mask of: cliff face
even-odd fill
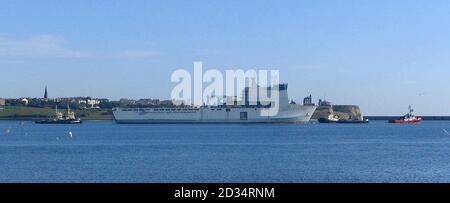
[[[334,105],[332,106],[319,106],[314,113],[312,117],[312,119],[326,118],[332,113],[333,113],[339,117],[340,119],[351,120],[357,119],[358,120],[362,120],[362,115],[359,106],[355,105]]]

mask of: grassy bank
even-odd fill
[[[4,110],[0,110],[0,119],[40,119],[49,117],[55,115],[55,110],[51,108],[47,108],[25,107],[12,107],[6,106]],[[84,120],[112,120],[112,113],[110,109],[80,109],[78,110],[74,110],[76,116]],[[66,113],[66,109],[59,109],[60,112]]]

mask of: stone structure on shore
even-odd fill
[[[337,116],[339,118],[345,120],[362,120],[363,118],[360,108],[356,105],[333,105],[329,102],[325,101],[319,101],[319,106],[316,110],[311,119],[328,118],[329,115],[333,114]]]

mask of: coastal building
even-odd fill
[[[169,107],[170,105],[181,106],[189,106],[189,104],[185,103],[187,102],[183,100],[179,100],[173,99],[171,105],[169,102]]]
[[[164,100],[160,102],[160,105],[163,106],[173,106],[174,105],[172,100]]]
[[[71,97],[56,97],[58,98],[54,98],[53,101],[57,103],[73,103],[77,101],[73,98]]]
[[[159,105],[160,104],[160,100],[158,99],[139,99],[139,100],[135,102],[135,104],[145,106],[155,105]]]
[[[88,98],[78,98],[78,104],[84,105],[87,108],[100,108],[99,105],[101,102],[100,100]]]
[[[0,98],[0,110],[3,110],[6,104],[6,100],[2,98]]]
[[[121,106],[127,106],[134,105],[136,104],[136,100],[129,99],[123,98],[119,100],[120,107]]]
[[[29,99],[25,98],[23,98],[20,100],[23,105],[27,106],[29,103]]]

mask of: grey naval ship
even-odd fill
[[[272,104],[262,105],[260,101],[250,102],[249,96],[250,88],[255,88],[255,86],[245,88],[242,93],[242,97],[239,106],[237,100],[221,104],[222,105],[192,107],[158,108],[113,108],[113,115],[116,122],[120,124],[175,123],[297,123],[308,122],[313,114],[317,106],[311,103],[311,96],[305,98],[303,105],[297,104],[293,101],[289,101],[287,92],[288,84],[279,84],[272,87],[266,87],[262,89],[269,91],[273,88],[279,92],[279,108],[278,113],[270,115],[265,113]],[[261,87],[257,86],[258,91],[261,91]],[[233,105],[227,105],[231,103]]]

